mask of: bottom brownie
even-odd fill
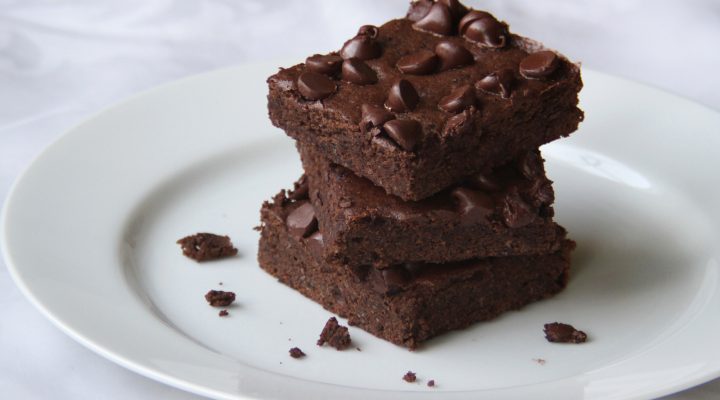
[[[448,264],[404,264],[381,270],[371,267],[354,267],[327,263],[323,258],[322,233],[316,230],[301,236],[291,234],[286,226],[286,217],[290,212],[303,205],[303,201],[289,200],[282,191],[272,202],[266,202],[261,209],[262,224],[258,259],[261,267],[280,281],[320,304],[328,310],[348,319],[350,323],[393,343],[415,349],[419,343],[445,332],[466,327],[476,322],[491,319],[506,311],[517,309],[527,304],[556,294],[566,286],[570,262],[570,253],[575,244],[567,239],[560,251],[546,255],[488,258]]]

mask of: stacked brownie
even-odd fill
[[[578,66],[529,39],[510,33],[507,25],[486,12],[468,9],[455,0],[413,1],[406,17],[388,22],[381,27],[365,26],[337,52],[308,57],[305,63],[281,70],[268,79],[270,119],[296,141],[305,172],[289,192],[282,191],[263,206],[259,260],[261,267],[286,284],[372,334],[410,348],[438,334],[490,318],[561,291],[567,283],[572,241],[567,239],[565,230],[553,221],[554,191],[545,173],[539,146],[572,133],[584,115],[577,107],[577,94],[582,85]]]

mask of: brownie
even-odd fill
[[[417,263],[401,264],[382,270],[370,266],[358,267],[326,262],[319,255],[322,251],[322,231],[315,231],[304,237],[291,234],[286,222],[288,215],[308,202],[289,199],[282,191],[273,201],[264,203],[261,212],[262,223],[258,257],[260,266],[280,281],[320,304],[330,311],[348,319],[349,323],[397,345],[415,348],[422,342],[447,331],[466,327],[476,322],[491,319],[507,311],[517,309],[529,303],[551,296],[564,288],[568,279],[570,253],[575,243],[566,240],[561,249],[551,254],[478,259],[442,265]]]
[[[579,67],[558,53],[548,50],[533,40],[509,33],[507,25],[485,12],[466,9],[454,1],[414,2],[407,17],[390,21],[380,27],[365,26],[337,52],[308,57],[305,62],[280,71],[269,78],[268,108],[271,121],[293,138],[404,200],[420,200],[438,192],[473,174],[505,162],[525,152],[575,131],[584,114],[577,106],[577,94],[582,86]]]
[[[373,265],[380,268],[403,262],[421,262],[442,263],[476,258],[518,255],[545,254],[557,251],[562,245],[567,231],[552,220],[554,193],[550,181],[545,175],[542,158],[537,150],[528,152],[506,164],[481,174],[421,201],[411,202],[389,195],[366,179],[357,176],[342,166],[333,163],[316,153],[313,147],[300,143],[299,147],[307,179],[298,182],[292,198],[299,200],[309,196],[314,206],[314,212],[322,230],[327,257],[352,266]]]

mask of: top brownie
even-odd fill
[[[520,154],[573,132],[584,115],[577,107],[577,94],[582,86],[579,68],[556,52],[545,50],[538,42],[509,33],[507,25],[485,12],[467,9],[456,1],[423,1],[413,2],[406,18],[393,20],[379,27],[362,26],[356,36],[347,41],[339,52],[308,57],[306,62],[280,71],[269,78],[268,108],[272,122],[298,141],[313,147],[332,161],[345,167],[404,200],[420,200],[440,191],[470,175],[503,163]]]

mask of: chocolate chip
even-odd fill
[[[366,36],[370,37],[372,39],[376,39],[379,34],[379,30],[376,26],[372,25],[364,25],[359,28],[357,35]]]
[[[381,107],[368,104],[363,104],[361,107],[362,116],[360,125],[363,132],[367,132],[374,127],[381,127],[388,121],[395,119],[395,115]]]
[[[307,70],[318,73],[328,75],[333,75],[340,70],[343,60],[341,57],[335,54],[323,55],[317,54],[307,58],[305,62]]]
[[[412,120],[400,120],[397,119],[386,122],[382,127],[389,137],[403,149],[407,151],[413,151],[419,141],[420,141],[422,133],[422,128],[419,122]]]
[[[493,17],[492,14],[482,11],[476,10],[471,10],[460,19],[459,24],[458,31],[461,35],[464,34],[467,28],[471,22],[481,19],[490,17],[494,19],[494,15]]]
[[[492,198],[484,193],[472,190],[463,187],[459,187],[450,192],[457,203],[461,217],[461,224],[471,224],[487,222],[487,217],[492,214],[495,204]]]
[[[453,113],[454,114],[460,112],[469,107],[474,105],[476,100],[474,90],[471,85],[464,85],[455,89],[446,96],[441,99],[438,105],[440,109],[449,113]]]
[[[503,217],[506,225],[511,228],[519,228],[529,224],[536,218],[536,211],[520,197],[516,189],[506,194],[503,200]]]
[[[396,113],[412,111],[416,107],[419,102],[419,96],[415,88],[408,80],[400,79],[390,89],[385,105],[389,110]]]
[[[473,124],[471,122],[471,118],[476,111],[475,107],[471,106],[458,114],[448,119],[443,129],[443,137],[450,137],[458,135],[463,135],[470,132],[469,131],[473,128]]]
[[[529,55],[522,60],[519,65],[520,74],[529,79],[537,79],[546,77],[552,74],[557,69],[559,62],[557,55],[551,51],[541,51]]]
[[[372,84],[377,82],[377,76],[374,70],[368,66],[365,62],[357,58],[351,58],[344,61],[342,65],[342,79],[345,81],[360,85]]]
[[[324,245],[323,236],[320,231],[317,231],[312,234],[306,239],[306,245],[313,253],[318,254],[323,254]]]
[[[292,211],[286,218],[286,225],[290,234],[298,239],[307,237],[317,229],[317,221],[313,207],[309,202],[304,202],[303,204]]]
[[[234,302],[236,297],[235,292],[230,292],[214,290],[209,290],[205,295],[206,300],[211,306],[216,307],[224,307],[228,306]]]
[[[409,20],[414,22],[418,21],[427,15],[434,2],[430,0],[419,0],[411,2],[406,17]]]
[[[363,34],[364,35],[358,35],[351,39],[345,42],[340,52],[340,56],[344,59],[357,58],[364,60],[374,59],[380,57],[382,51],[378,42],[371,36]]]
[[[336,85],[331,79],[324,75],[314,72],[309,71],[301,74],[298,78],[297,85],[299,91],[304,98],[308,100],[319,100],[327,97],[336,91]]]
[[[509,69],[499,70],[486,76],[475,84],[476,89],[485,92],[497,95],[499,95],[504,98],[508,98],[511,96],[512,86],[515,79],[513,71]]]
[[[440,41],[435,48],[435,52],[440,60],[440,70],[443,71],[458,67],[472,64],[474,60],[472,53],[460,44],[449,41]]]
[[[433,33],[440,35],[452,35],[454,26],[453,19],[450,10],[445,4],[439,3],[434,3],[429,11],[424,17],[413,24],[413,27],[416,29]]]
[[[579,344],[587,341],[587,335],[582,331],[578,330],[571,325],[562,323],[555,322],[544,325],[544,331],[546,339],[550,342],[567,343],[572,343]]]
[[[466,7],[457,0],[438,0],[438,2],[443,4],[447,6],[454,20],[458,21],[468,12],[468,8]]]
[[[506,26],[491,16],[474,20],[465,26],[463,36],[471,41],[487,47],[496,48],[501,48],[505,46],[508,41]]]
[[[397,61],[396,66],[402,73],[416,75],[424,75],[433,73],[436,69],[438,65],[439,59],[434,53],[428,50],[421,50],[417,52],[402,57]]]

